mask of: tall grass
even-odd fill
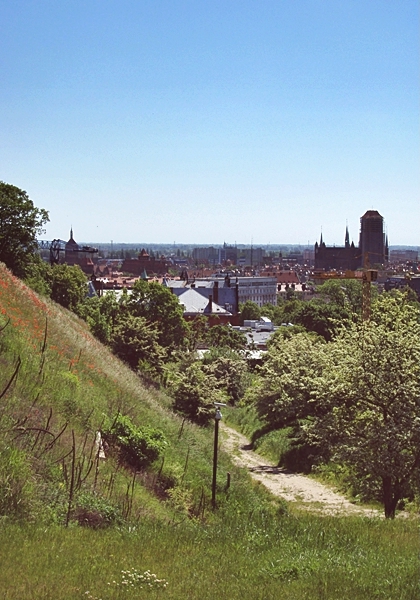
[[[19,509],[14,516],[34,519],[51,518],[51,510],[56,512],[55,519],[62,519],[72,468],[71,457],[86,478],[82,487],[104,495],[118,506],[130,504],[130,518],[153,513],[161,515],[189,511],[204,516],[209,506],[213,446],[212,431],[199,428],[181,419],[168,409],[172,400],[153,388],[147,388],[135,374],[90,335],[84,322],[52,302],[40,298],[0,265],[0,392],[3,396],[0,411],[0,483],[12,482],[9,494],[19,491]],[[136,424],[155,427],[163,430],[168,441],[164,456],[148,471],[135,476],[122,468],[111,456],[105,461],[100,461],[86,476],[96,432],[102,428],[105,419],[111,420],[119,413],[129,415]],[[220,454],[218,487],[223,495],[228,470],[234,473],[233,482],[245,476],[233,468],[227,458]],[[14,467],[7,453],[11,445],[15,451]],[[177,492],[168,497],[167,490],[175,487]],[[164,498],[167,503],[158,502],[156,497]],[[48,443],[59,435],[51,448]],[[41,513],[45,506],[52,508]],[[32,477],[28,477],[28,471],[32,470]]]
[[[86,597],[88,591],[95,598],[110,599],[148,597],[182,600],[186,598],[208,600],[217,598],[242,599],[339,599],[416,600],[419,596],[418,528],[413,521],[397,522],[305,516],[296,519],[285,515],[276,517],[263,511],[235,516],[230,510],[223,519],[206,526],[188,522],[183,527],[166,525],[158,521],[144,520],[134,529],[100,531],[8,527],[0,528],[0,558],[2,566],[0,580],[0,597],[9,600],[25,599],[66,600]],[[147,570],[169,583],[165,590],[151,588],[149,592],[122,589],[112,582],[121,582],[121,572],[134,569],[142,573]],[[15,569],[19,565],[18,577]]]

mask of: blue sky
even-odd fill
[[[44,239],[67,238],[72,225],[76,241],[211,243],[314,244],[322,230],[325,243],[343,245],[346,224],[357,245],[360,217],[372,207],[383,215],[391,244],[420,245],[419,96],[419,5],[417,0],[61,0],[3,0],[0,6],[2,33],[0,40],[0,179],[26,190],[36,206],[48,209],[51,218]]]

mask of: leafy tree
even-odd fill
[[[85,275],[78,265],[71,266],[66,264],[59,264],[53,266],[46,276],[50,278],[48,282],[51,289],[51,297],[54,301],[71,310],[74,310],[78,304],[84,300],[87,294],[87,280]]]
[[[193,350],[197,348],[201,344],[205,342],[207,338],[208,324],[208,319],[203,315],[197,315],[189,324],[189,348]]]
[[[290,339],[293,336],[300,333],[305,333],[312,336],[317,337],[317,335],[313,332],[307,332],[303,326],[299,325],[291,325],[289,326],[279,326],[277,330],[273,334],[267,341],[267,347],[269,348],[270,346],[280,344],[284,340]]]
[[[44,296],[51,297],[51,287],[50,283],[52,278],[51,275],[51,265],[40,258],[39,254],[35,254],[32,261],[27,267],[24,280],[26,284],[39,294]]]
[[[202,368],[204,372],[214,378],[216,382],[216,386],[226,394],[232,404],[236,404],[243,397],[249,382],[249,373],[246,359],[242,356],[228,348],[214,348],[205,354],[202,360]]]
[[[36,208],[26,192],[13,185],[0,181],[0,260],[19,277],[23,278],[28,275],[28,270],[33,260],[34,254],[37,250],[37,236],[43,233],[43,226],[49,219],[47,210]]]
[[[420,484],[420,310],[406,302],[403,295],[393,298],[383,294],[373,307],[373,317],[371,322],[354,325],[351,330],[345,331],[328,350],[324,378],[326,386],[319,390],[320,398],[328,410],[328,417],[319,423],[314,423],[313,431],[317,437],[321,436],[332,441],[336,459],[352,465],[360,477],[369,477],[381,482],[383,503],[386,517],[394,517],[398,502]]]
[[[142,317],[136,317],[130,314],[122,316],[113,330],[111,338],[111,346],[115,354],[133,368],[149,372],[154,375],[159,375],[162,370],[163,360],[165,353],[158,343],[159,332],[153,324],[149,323]]]
[[[226,398],[217,387],[217,383],[214,377],[204,372],[199,361],[188,366],[184,372],[179,374],[179,377],[174,394],[174,410],[180,413],[190,420],[195,422],[200,425],[207,425],[214,415],[214,401],[225,402]]]
[[[249,300],[246,301],[246,302],[240,305],[240,316],[242,325],[245,320],[259,320],[261,313],[259,306],[255,303]]]
[[[319,376],[322,371],[322,361],[320,357],[323,344],[323,339],[312,336],[305,332],[296,334],[288,338],[278,338],[270,344],[267,358],[260,370],[260,378],[247,394],[247,400],[255,402],[259,416],[268,422],[274,427],[279,428],[297,424],[299,420],[313,414],[315,405],[314,386],[315,378]]]
[[[247,339],[243,332],[234,329],[230,326],[226,325],[216,325],[208,329],[206,337],[207,341],[211,347],[224,348],[228,348],[235,351],[245,350],[247,346]]]
[[[379,489],[386,517],[394,517],[398,502],[420,487],[420,310],[417,305],[410,303],[404,294],[383,295],[374,303],[370,322],[354,322],[329,343],[324,344],[299,334],[282,343],[270,348],[268,358],[262,369],[262,378],[248,395],[256,401],[259,413],[277,428],[292,424],[303,442],[318,449],[324,460],[332,459],[348,466],[359,480],[367,482],[372,496]]]
[[[350,318],[349,312],[345,309],[335,304],[327,304],[315,300],[311,300],[306,302],[301,302],[295,311],[292,317],[292,323],[298,325],[304,326],[307,331],[312,331],[323,337],[328,341],[331,340],[336,331],[344,325]]]
[[[108,344],[110,341],[113,329],[119,315],[120,309],[114,292],[110,292],[100,297],[96,296],[92,297],[87,297],[76,306],[75,312],[87,322],[92,333],[103,343]]]
[[[87,322],[91,331],[95,337],[104,344],[109,343],[111,335],[111,327],[105,315],[101,311],[101,302],[102,298],[95,296],[90,298],[88,297],[78,304],[75,310],[76,313]]]
[[[126,304],[126,308],[131,315],[144,318],[149,323],[154,325],[158,331],[158,343],[169,350],[176,349],[185,345],[188,343],[188,338],[189,328],[183,317],[183,311],[177,297],[173,294],[165,287],[158,283],[154,282],[149,283],[142,280],[137,280],[133,287],[133,291],[127,300]]]
[[[317,288],[317,293],[326,301],[337,305],[344,309],[344,308],[348,309],[351,313],[360,315],[362,311],[362,284],[360,281],[349,279],[345,279],[341,280],[329,280],[327,281]]]
[[[262,306],[260,312],[261,316],[267,317],[272,321],[274,325],[281,325],[284,321],[284,314],[282,305],[275,306],[271,304],[267,304]]]

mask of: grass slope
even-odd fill
[[[148,425],[163,430],[168,442],[164,457],[150,470],[135,476],[121,468],[115,460],[100,461],[97,474],[95,464],[80,489],[98,492],[128,512],[127,503],[131,503],[129,516],[133,518],[141,515],[170,516],[172,508],[203,514],[209,504],[213,446],[212,431],[199,428],[189,423],[185,423],[169,409],[172,399],[152,388],[147,389],[138,377],[90,334],[85,324],[72,313],[51,302],[41,298],[0,265],[0,378],[2,447],[0,477],[16,489],[8,490],[18,496],[14,512],[13,501],[9,502],[9,514],[13,516],[39,519],[52,517],[43,508],[59,504],[58,492],[62,490],[62,510],[65,506],[66,488],[70,474],[74,434],[75,463],[84,478],[92,461],[95,435],[106,419],[112,420],[118,412],[130,416],[137,425]],[[228,470],[235,471],[222,453],[218,472],[221,491],[224,486]],[[164,488],[175,489],[164,506],[156,498],[166,496]],[[242,489],[244,478],[237,470],[236,478]],[[65,426],[61,436],[51,444]]]
[[[253,486],[248,476],[232,466],[228,457],[221,452],[218,475],[218,511],[212,512],[209,506],[212,454],[212,432],[183,422],[169,410],[170,398],[153,389],[146,389],[138,378],[90,335],[83,322],[63,309],[36,296],[0,264],[0,599],[89,599],[152,598],[212,600],[216,598],[253,599],[391,599],[413,600],[420,596],[418,555],[420,549],[417,520],[385,521],[289,514],[282,503],[272,501],[260,486]],[[97,465],[93,459],[95,433],[106,418],[113,418],[118,411],[131,416],[135,424],[162,428],[168,441],[164,457],[146,471],[136,475],[122,468],[112,455]],[[128,519],[108,529],[83,528],[71,519],[68,528],[61,527],[67,514],[72,466],[80,487],[72,506],[96,499],[98,511],[123,513]],[[134,568],[141,574],[151,569],[146,588],[122,583],[133,581]],[[232,474],[232,486],[227,492],[224,488],[228,469]],[[169,584],[164,588],[153,578],[153,574]]]

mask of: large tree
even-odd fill
[[[418,308],[405,301],[403,294],[393,297],[386,295],[379,298],[373,309],[372,321],[354,325],[350,330],[342,333],[333,344],[326,346],[326,358],[323,376],[318,382],[317,398],[320,405],[324,407],[323,419],[314,419],[308,429],[308,433],[318,439],[330,440],[336,460],[351,465],[359,478],[369,478],[380,485],[386,517],[394,517],[398,502],[419,487],[420,479],[420,316]]]
[[[43,233],[43,226],[49,220],[47,210],[36,208],[26,192],[13,185],[0,181],[0,260],[18,276],[24,278],[27,274],[37,248],[37,236]]]
[[[420,489],[420,311],[418,305],[409,302],[406,295],[398,293],[392,295],[384,294],[374,303],[370,322],[354,322],[328,343],[320,343],[299,334],[270,348],[268,358],[263,367],[261,382],[252,390],[260,415],[275,427],[294,425],[301,442],[317,448],[325,460],[332,459],[348,466],[358,481],[365,482],[371,491],[377,490],[383,502],[386,517],[393,517],[399,501]]]

